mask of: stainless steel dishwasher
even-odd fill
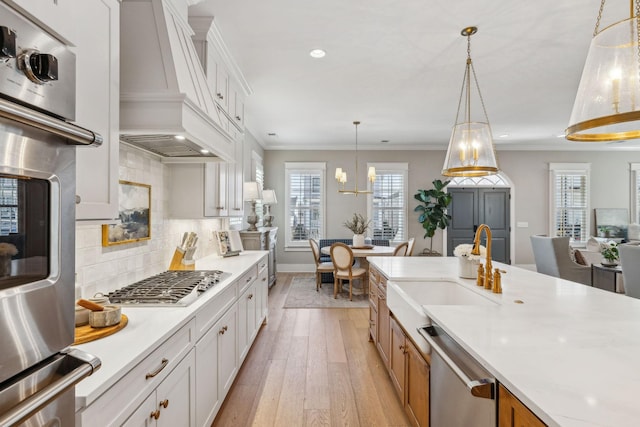
[[[436,324],[418,328],[419,333],[427,340],[432,347],[430,373],[430,427],[464,427],[468,426],[481,427],[496,427],[496,381],[482,366]]]

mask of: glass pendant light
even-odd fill
[[[477,27],[468,27],[461,30],[461,35],[467,37],[467,56],[465,72],[457,111],[455,124],[453,128],[442,172],[443,176],[462,177],[470,177],[491,175],[499,172],[492,138],[492,134],[484,103],[477,80],[470,53],[470,37],[477,32]],[[484,115],[485,122],[471,121],[471,79],[472,75],[477,90]],[[464,121],[459,122],[461,108],[463,104],[463,94],[464,96]]]
[[[640,138],[640,52],[639,48],[638,15],[640,11],[640,1],[630,0],[629,18],[599,30],[605,0],[602,0],[595,27],[572,112],[569,125],[565,132],[566,139],[575,141],[598,142],[623,140]]]
[[[347,173],[341,168],[336,168],[335,178],[338,183],[342,185],[342,188],[338,190],[339,193],[344,194],[358,195],[359,194],[372,194],[372,191],[358,189],[358,126],[361,121],[354,121],[355,129],[355,184],[354,189],[350,190],[345,189],[345,184],[347,181]],[[367,179],[372,183],[375,182],[376,176],[375,167],[368,167]]]

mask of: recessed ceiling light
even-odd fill
[[[323,58],[326,54],[326,52],[322,49],[314,49],[309,52],[309,55],[314,58]]]
[[[176,135],[173,137],[177,140],[184,140],[186,139],[185,136],[181,135]]]
[[[206,149],[202,149],[199,151],[203,154],[208,154],[209,152],[210,151]]]
[[[499,135],[499,138],[508,138],[510,135],[507,133],[503,133]]]

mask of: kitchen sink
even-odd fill
[[[430,320],[422,309],[422,305],[496,305],[497,303],[481,293],[489,292],[479,288],[477,292],[453,280],[431,280],[400,282],[388,281],[387,286],[387,305],[409,334],[414,338],[414,343],[423,342],[416,330],[419,326],[430,324]]]

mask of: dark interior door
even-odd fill
[[[472,243],[477,227],[481,224],[486,224],[490,227],[492,234],[492,260],[510,264],[510,188],[482,188],[452,187],[447,190],[452,196],[452,202],[449,209],[452,219],[451,223],[447,230],[448,237],[447,250],[447,255],[452,256],[454,248],[458,245],[464,243]],[[486,240],[483,234],[482,243],[486,246]]]

